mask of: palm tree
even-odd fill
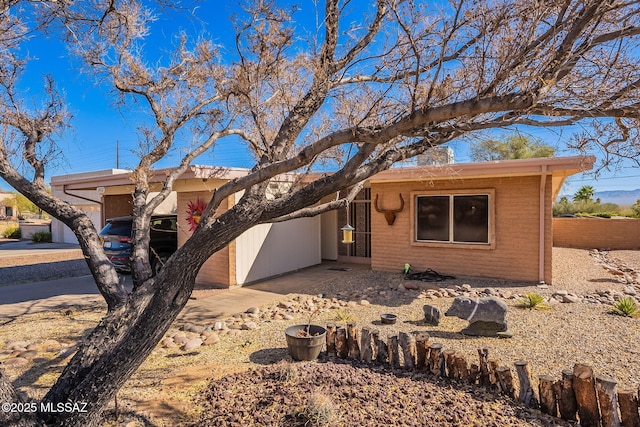
[[[575,201],[588,201],[592,200],[593,196],[595,195],[595,191],[592,186],[583,186],[574,194],[573,199]]]

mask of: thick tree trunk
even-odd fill
[[[37,416],[49,425],[83,427],[98,426],[101,422],[102,412],[123,385],[150,354],[186,304],[193,290],[196,275],[202,265],[211,255],[237,237],[251,225],[261,213],[260,205],[248,196],[250,200],[238,205],[215,220],[210,227],[197,230],[185,244],[172,256],[163,270],[156,276],[135,289],[124,303],[110,311],[106,315],[82,344],[57,381],[42,400],[44,404],[55,408],[59,404],[78,404],[87,412],[77,411],[61,412],[41,411]]]
[[[126,306],[106,316],[89,336],[69,363],[56,383],[49,391],[42,402],[53,407],[59,404],[79,404],[82,408],[86,402],[86,412],[39,412],[39,417],[49,425],[64,426],[96,426],[100,424],[103,410],[122,386],[144,361],[167,331],[188,300],[193,288],[194,277],[185,278],[177,268],[167,272],[161,284],[153,280],[149,281],[134,294]],[[153,292],[159,284],[161,288]]]

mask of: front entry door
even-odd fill
[[[339,235],[338,242],[338,247],[339,261],[371,263],[371,188],[364,188],[349,205],[349,217],[347,222],[347,214],[346,209],[342,209],[338,210],[338,231]],[[341,228],[348,223],[355,228],[354,235],[354,243],[350,244],[343,244]]]

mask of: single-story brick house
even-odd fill
[[[320,263],[323,259],[370,263],[372,269],[400,271],[407,262],[416,270],[431,268],[444,273],[528,281],[552,281],[551,261],[552,237],[551,205],[567,176],[592,168],[594,161],[593,157],[561,157],[433,166],[395,168],[379,173],[370,179],[348,210],[331,211],[316,217],[254,226],[209,260],[200,271],[198,282],[220,286],[237,286]],[[82,206],[100,227],[106,218],[130,214],[132,187],[126,170],[108,170],[53,177],[51,183],[53,193]],[[178,245],[189,237],[188,204],[208,200],[213,190],[228,180],[249,173],[244,169],[193,166],[174,184],[175,198],[164,204],[163,213],[174,212],[178,217]],[[75,237],[60,223],[55,220],[52,229],[54,241],[74,241]],[[340,228],[347,223],[355,227],[355,243],[347,245],[340,242]],[[379,210],[398,210],[392,225]],[[222,210],[232,206],[239,194],[228,198]],[[157,171],[156,176],[158,186],[165,171]]]
[[[407,262],[418,272],[430,267],[443,273],[526,281],[542,281],[552,284],[552,204],[566,178],[572,174],[591,169],[595,160],[593,157],[558,157],[447,165],[425,168],[394,168],[375,175],[370,181],[372,197],[378,200],[379,207],[389,209],[398,207],[400,196],[409,203],[397,214],[393,225],[388,224],[383,214],[373,213],[371,223],[371,265],[373,270],[399,270]]]

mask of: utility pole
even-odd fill
[[[120,141],[116,140],[116,169],[120,169],[119,164],[119,142]]]

